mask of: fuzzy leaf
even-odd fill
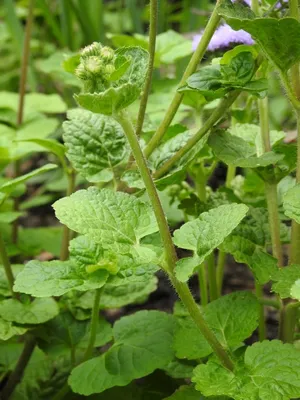
[[[259,304],[255,296],[249,292],[236,292],[224,296],[210,303],[206,306],[202,308],[205,319],[208,325],[214,332],[216,336],[225,348],[232,348],[238,345],[252,334],[258,324],[259,308]],[[190,317],[179,318],[179,327],[176,331],[174,342],[174,347],[178,358],[196,359],[205,357],[212,353],[212,349],[206,341]]]
[[[105,283],[109,275],[107,271],[102,269],[89,274],[84,269],[82,270],[73,263],[68,261],[54,261],[44,262],[36,260],[32,260],[26,264],[24,270],[18,274],[14,287],[15,291],[33,295],[33,296],[38,297],[60,296],[71,290],[85,291],[102,287]]]
[[[175,326],[175,322],[171,316],[161,312],[155,311],[141,311],[130,316],[124,317],[115,324],[113,328],[114,344],[106,353],[101,356],[85,362],[77,367],[73,370],[69,379],[69,383],[73,391],[87,396],[94,393],[100,393],[109,388],[115,386],[125,386],[133,380],[148,375],[158,368],[161,368],[168,364],[174,357],[174,352],[171,347],[173,334]]]
[[[104,189],[100,190],[93,187],[86,190],[81,190],[56,202],[53,206],[55,210],[57,218],[71,229],[85,235],[95,242],[101,244],[103,248],[124,254],[134,250],[138,252],[144,249],[139,243],[139,240],[145,236],[157,231],[158,229],[154,214],[149,204],[143,202],[138,199],[127,194]]]
[[[300,184],[297,185],[289,189],[284,196],[283,201],[283,205],[284,211],[286,216],[294,220],[299,224],[300,222]]]
[[[76,170],[90,182],[97,182],[101,181],[101,172],[106,169],[110,170],[121,162],[126,160],[128,153],[128,146],[121,126],[115,122],[112,118],[92,113],[86,110],[77,109],[69,111],[67,115],[68,121],[63,123],[64,132],[63,137],[67,150],[67,156],[70,161]]]
[[[238,365],[234,372],[229,371],[214,361],[210,361],[205,365],[199,365],[194,371],[194,378],[192,379],[196,384],[196,389],[200,391],[206,396],[219,395],[225,395],[235,400],[268,400],[272,398],[276,400],[288,400],[300,397],[300,351],[295,348],[292,344],[284,344],[278,340],[258,342],[247,348],[244,357],[244,365]]]
[[[237,226],[245,216],[247,214],[248,208],[246,205],[233,203],[228,205],[223,205],[202,214],[196,219],[185,224],[178,230],[174,231],[174,243],[179,247],[196,252],[199,258],[198,265],[202,263],[209,254],[222,243],[225,239]],[[194,270],[194,266],[193,263],[185,264],[184,266],[179,264],[176,267],[176,272],[177,278],[181,281],[186,281],[192,274]]]
[[[300,265],[289,265],[288,267],[282,268],[276,271],[272,278],[273,281],[272,290],[276,293],[283,299],[287,298],[292,297],[292,288],[293,290],[293,295],[297,294],[296,288],[298,285],[297,281],[300,279]],[[299,297],[294,297],[297,298]]]
[[[7,321],[11,322],[15,322],[21,324],[40,324],[45,322],[55,317],[59,313],[59,309],[57,304],[55,300],[51,298],[46,298],[42,299],[35,299],[30,303],[26,304],[19,301],[15,299],[11,299],[3,300],[0,304],[0,316]]]

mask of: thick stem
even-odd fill
[[[265,306],[269,306],[274,308],[280,310],[281,306],[281,302],[280,301],[267,298],[259,298],[259,303],[265,305]]]
[[[239,91],[234,91],[223,99],[219,106],[215,110],[195,135],[189,139],[185,145],[181,149],[155,172],[153,176],[156,179],[160,178],[168,172],[187,152],[193,148],[197,143],[219,120],[224,114],[227,110],[232,104],[240,93]]]
[[[300,78],[299,63],[297,63],[291,67],[291,75],[292,85],[294,88],[297,99],[300,100]],[[299,4],[298,0],[289,0],[290,16],[298,21],[300,21],[300,17]]]
[[[260,304],[259,309],[259,326],[258,330],[259,334],[259,340],[262,341],[266,339],[266,329],[265,322],[264,309],[264,305],[262,304]],[[263,286],[261,285],[256,281],[255,284],[255,289],[256,295],[258,300],[262,298],[263,296]]]
[[[156,38],[157,30],[157,10],[158,4],[157,0],[150,0],[150,17],[149,40],[149,60],[147,72],[146,76],[146,80],[141,99],[140,104],[136,127],[136,133],[139,138],[142,131],[146,108],[151,87],[155,55]]]
[[[8,400],[16,387],[21,380],[23,376],[25,370],[30,360],[35,347],[36,341],[33,335],[28,334],[25,341],[23,350],[14,370],[10,375],[8,380],[1,394],[1,400]]]
[[[206,265],[207,264],[203,263],[199,266],[198,273],[198,277],[200,293],[201,305],[204,306],[208,304],[208,299],[207,280],[207,276]]]
[[[9,286],[10,289],[13,297],[17,297],[16,296],[13,290],[14,280],[14,278],[10,262],[9,258],[7,254],[6,248],[1,232],[0,233],[0,256],[2,263],[4,267],[5,272]]]
[[[133,155],[135,159],[144,183],[155,214],[165,251],[167,268],[165,268],[179,296],[189,312],[195,323],[215,352],[224,366],[232,371],[233,363],[227,353],[208,326],[203,317],[201,312],[189,290],[187,284],[179,282],[175,277],[174,270],[176,264],[177,258],[176,252],[174,247],[166,218],[156,189],[138,140],[131,123],[124,111],[121,115],[115,116],[122,127],[130,145]]]
[[[214,259],[214,255],[213,253],[208,256],[206,260],[208,273],[209,292],[210,296],[210,301],[215,301],[218,297],[218,291],[217,284],[216,271]]]
[[[283,342],[288,343],[293,343],[294,340],[295,328],[297,317],[297,308],[299,308],[300,304],[299,302],[295,303],[296,302],[290,302],[284,306],[281,312],[281,319],[282,317],[281,324],[280,338]]]
[[[95,290],[94,302],[93,305],[91,322],[90,329],[90,336],[88,346],[85,353],[84,357],[84,361],[85,361],[91,357],[93,352],[94,347],[96,338],[98,325],[99,321],[100,298],[101,296],[102,288]]]
[[[208,45],[220,21],[220,17],[217,11],[218,1],[209,20],[202,36],[200,42],[189,63],[179,83],[179,87],[183,86],[186,82],[187,78],[195,72],[198,65],[202,59],[206,51]],[[144,152],[146,157],[148,158],[160,142],[166,131],[173,119],[182,101],[183,97],[183,93],[176,92],[176,93],[169,107],[163,120],[159,126],[156,132],[146,147]]]
[[[21,69],[19,91],[19,101],[17,115],[17,127],[21,126],[23,122],[23,118],[25,97],[27,76],[28,68],[30,53],[30,41],[33,22],[34,16],[34,6],[35,0],[31,0],[29,4],[28,16],[26,24],[24,41],[22,58],[21,65]],[[19,220],[17,219],[13,222],[12,229],[12,242],[17,243],[18,238]],[[20,173],[20,164],[18,159],[14,166],[14,177],[18,177]],[[19,210],[19,200],[17,197],[14,201],[14,210],[17,211]]]
[[[195,184],[197,193],[199,198],[202,202],[206,202],[206,192],[207,176],[204,170],[204,167],[201,163],[197,169],[195,180]]]
[[[60,260],[63,261],[67,260],[69,256],[69,244],[71,235],[71,231],[68,227],[64,225],[63,228],[62,240],[60,256]],[[69,196],[74,192],[75,188],[75,184],[76,176],[74,171],[72,170],[71,170],[67,172],[68,186],[66,195]]]
[[[222,293],[223,282],[224,276],[224,270],[226,258],[226,253],[220,250],[218,254],[218,258],[216,272],[216,279],[217,283],[218,297],[220,297]]]

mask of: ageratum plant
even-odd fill
[[[300,399],[299,303],[300,299],[300,40],[300,16],[297,0],[290,0],[289,16],[283,16],[279,8],[269,6],[272,17],[268,16],[257,1],[252,1],[252,9],[243,3],[223,0],[217,3],[161,122],[154,132],[146,127],[147,111],[155,58],[157,21],[157,1],[150,0],[149,50],[135,45],[113,49],[96,41],[65,61],[65,68],[78,79],[82,91],[74,96],[79,107],[68,110],[63,127],[63,144],[48,138],[24,138],[16,143],[36,146],[55,155],[58,162],[0,183],[1,214],[0,251],[3,267],[0,271],[0,359],[1,399],[125,399],[198,400],[202,399],[267,400]],[[60,259],[47,261],[37,257],[21,265],[12,262],[21,247],[17,219],[22,213],[18,199],[27,180],[54,169],[61,166],[68,184],[67,196],[56,200],[53,205],[57,219],[64,225]],[[269,129],[269,77],[274,74],[278,77],[296,119],[298,144],[285,142],[284,131]],[[106,311],[144,302],[157,287],[159,269],[167,277],[178,297],[172,313],[155,310],[140,310],[121,317],[111,324]],[[222,18],[234,30],[248,32],[254,44],[238,46],[205,64],[200,62]],[[224,267],[229,255],[238,263],[246,264],[253,278],[254,289],[223,294]],[[171,124],[182,102],[192,108],[196,129]],[[208,181],[219,163],[227,167],[226,185],[214,191],[208,187]],[[181,213],[181,224],[172,230],[164,198],[166,194]],[[266,311],[272,308],[278,321],[277,337],[270,340],[266,325]],[[3,166],[22,158],[3,144]],[[197,275],[199,283],[200,303],[189,287],[189,279]],[[12,244],[9,223],[14,223]],[[163,371],[163,382],[157,371]]]

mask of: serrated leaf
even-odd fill
[[[171,346],[175,323],[174,319],[169,315],[156,311],[140,311],[133,315],[124,317],[115,324],[113,328],[114,344],[106,353],[101,356],[88,361],[80,365],[73,370],[69,379],[69,383],[73,391],[80,394],[89,395],[95,393],[100,393],[109,388],[115,386],[125,386],[133,380],[148,375],[156,369],[161,368],[168,364],[174,358],[174,352]]]
[[[293,294],[297,293],[295,285],[297,286],[296,282],[300,279],[300,265],[292,264],[287,267],[278,269],[278,270],[272,277],[273,282],[272,289],[275,293],[279,294],[282,299],[288,298],[292,296],[291,292],[293,287]]]
[[[102,248],[125,254],[133,250],[138,252],[143,246],[139,245],[139,240],[145,236],[157,231],[158,229],[154,214],[149,204],[143,202],[136,198],[124,193],[118,192],[115,193],[109,190],[103,189],[90,188],[87,190],[81,190],[56,202],[53,206],[55,210],[57,218],[71,229],[85,235],[95,242],[101,244]]]
[[[100,175],[102,171],[107,169],[111,171],[113,167],[126,160],[128,153],[128,148],[126,139],[121,126],[110,117],[94,114],[86,110],[77,109],[69,111],[67,115],[68,121],[63,123],[64,132],[63,137],[67,151],[66,155],[76,170],[90,182],[99,182],[101,177]]]
[[[300,24],[295,18],[284,18],[280,19],[270,18],[255,18],[255,14],[247,7],[239,3],[233,3],[229,0],[225,0],[218,6],[219,14],[236,30],[242,29],[248,32],[254,38],[270,61],[277,66],[280,70],[285,71],[289,70],[296,62],[300,60],[300,45],[298,39],[300,35]]]
[[[237,226],[245,216],[248,210],[247,206],[243,204],[234,204],[223,205],[202,214],[196,219],[185,224],[178,230],[174,231],[174,242],[176,246],[189,250],[192,250],[197,253],[199,265],[204,261],[207,256],[213,252]],[[181,281],[186,281],[193,273],[195,265],[192,263],[186,263],[183,265],[177,264],[175,269],[177,278]]]
[[[300,351],[295,348],[293,344],[284,344],[278,340],[258,342],[247,348],[244,357],[244,365],[239,365],[233,373],[214,361],[210,361],[205,365],[199,365],[194,371],[194,376],[192,381],[196,383],[196,389],[202,392],[205,396],[220,395],[225,395],[235,400],[268,400],[271,398],[278,400],[288,400],[298,398],[300,395],[299,373],[300,369]]]
[[[299,202],[300,196],[300,184],[298,184],[293,187],[289,189],[286,193],[283,198],[283,206],[285,215],[290,218],[294,220],[299,224],[300,222],[300,200]]]
[[[6,341],[16,335],[20,335],[24,334],[27,330],[28,329],[18,326],[14,325],[13,323],[5,320],[1,317],[0,318],[0,340]]]
[[[33,296],[38,297],[60,296],[71,290],[76,290],[83,291],[100,288],[105,284],[109,274],[106,270],[102,269],[89,274],[83,269],[81,269],[71,262],[67,261],[54,261],[44,262],[36,260],[32,260],[26,264],[22,272],[19,273],[15,281],[14,288],[15,291],[33,295]]]
[[[4,320],[21,324],[40,324],[45,322],[55,317],[59,313],[59,309],[57,304],[55,300],[51,298],[45,298],[43,299],[36,299],[29,303],[22,303],[15,299],[9,299],[3,300],[0,304],[0,315]]]
[[[46,164],[46,165],[17,178],[11,180],[5,183],[0,186],[0,192],[3,192],[8,194],[14,191],[17,187],[19,185],[38,175],[49,171],[57,168],[57,165],[53,164]]]
[[[259,304],[255,296],[249,292],[236,292],[224,296],[210,303],[201,309],[208,325],[225,348],[232,348],[238,345],[251,335],[258,325],[259,309]],[[179,318],[179,328],[177,328],[174,340],[174,347],[178,358],[196,359],[205,357],[212,353],[212,349],[206,341],[190,317]]]

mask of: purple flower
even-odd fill
[[[250,34],[242,30],[234,31],[228,24],[223,24],[216,30],[209,44],[207,49],[210,51],[215,51],[215,50],[228,47],[234,43],[239,44],[245,44],[252,45],[254,42]],[[193,50],[195,50],[199,43],[202,36],[201,34],[194,36],[192,46]]]

